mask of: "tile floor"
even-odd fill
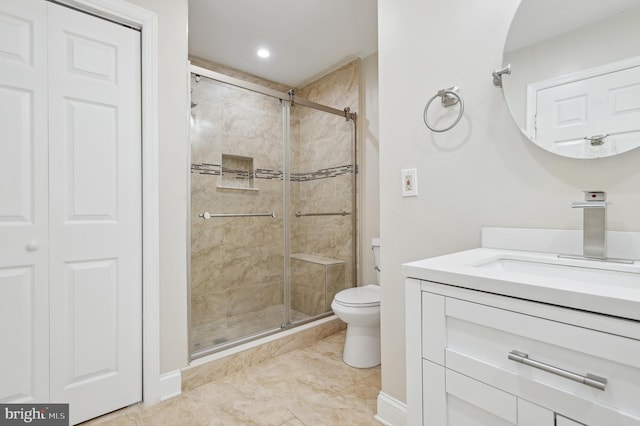
[[[380,388],[380,367],[365,369],[351,368],[343,363],[341,356],[345,333],[341,331],[302,349],[295,350],[239,372],[209,383],[187,392],[178,397],[150,407],[135,405],[88,422],[83,425],[153,425],[185,426],[210,425],[306,425],[310,426],[329,425],[380,425],[373,418],[376,412],[376,401]]]

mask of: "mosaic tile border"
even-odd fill
[[[206,175],[221,176],[221,165],[217,164],[205,163],[191,163],[191,173],[194,173]]]
[[[303,182],[331,178],[354,173],[354,165],[345,165],[329,168],[321,169],[316,171],[304,173],[293,173],[291,176],[291,182]],[[274,179],[282,180],[283,176],[282,171],[267,169],[256,169],[253,176],[242,170],[232,170],[224,169],[225,173],[237,174],[237,178],[241,179],[253,177],[257,179],[265,179],[269,180]],[[221,165],[208,163],[191,163],[191,173],[204,175],[221,176]],[[355,173],[358,174],[358,168],[355,166]]]

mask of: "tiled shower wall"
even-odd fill
[[[192,78],[192,101],[198,104],[192,109],[191,138],[192,187],[191,200],[191,323],[196,326],[283,303],[283,262],[282,113],[277,99],[225,85],[203,77],[197,84]],[[353,170],[351,151],[352,125],[343,118],[297,106],[292,108],[291,123],[292,203],[291,242],[292,252],[303,252],[345,261],[348,266],[344,283],[338,283],[340,288],[352,281],[352,247],[351,216],[341,216],[296,218],[293,214],[298,210],[311,212],[352,210],[351,182]],[[341,109],[348,105],[354,111],[357,106],[357,63],[353,62],[297,91],[299,96]],[[286,92],[289,88],[191,57],[193,64]],[[303,304],[317,303],[323,289],[304,290],[292,283],[292,308],[303,312],[312,308]],[[207,221],[197,216],[204,211],[215,213],[260,213],[275,212],[279,218],[213,218]],[[226,167],[222,162],[222,154],[234,158],[252,158],[255,172],[251,176],[236,166]],[[263,324],[266,329],[280,324]],[[222,173],[227,177],[222,188]],[[328,300],[333,298],[334,289]]]

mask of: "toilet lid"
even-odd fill
[[[361,307],[376,306],[380,304],[380,294],[378,285],[370,284],[360,287],[356,287],[343,290],[335,295],[335,301],[340,304],[346,306],[356,306]]]

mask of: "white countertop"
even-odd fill
[[[558,259],[557,254],[488,248],[480,248],[408,263],[402,266],[402,272],[407,277],[529,300],[578,309],[640,321],[640,262],[628,265],[586,260]],[[509,260],[514,264],[525,263],[543,266],[532,273],[503,269],[496,263],[490,263],[500,258]],[[557,264],[571,273],[566,275],[553,269]],[[496,265],[492,266],[478,267],[485,264]]]

